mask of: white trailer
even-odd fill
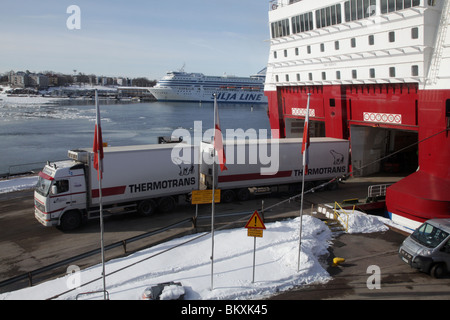
[[[175,144],[154,145],[119,147],[109,147],[104,149],[102,189],[102,203],[106,215],[133,211],[137,211],[143,215],[151,215],[157,208],[164,212],[173,209],[181,195],[188,195],[193,190],[199,190],[198,159],[194,159],[199,155],[198,147],[186,146],[192,160],[183,162],[173,158],[172,153]],[[93,166],[94,155],[91,150],[69,150],[68,155],[71,160],[47,164],[39,175],[39,181],[34,194],[35,202],[35,218],[45,226],[59,226],[63,229],[70,230],[78,227],[82,222],[99,216],[99,185],[97,177],[97,172]]]
[[[302,146],[302,139],[290,139],[248,140],[242,140],[224,141],[224,146],[227,170],[221,172],[218,165],[216,169],[216,188],[221,189],[222,201],[231,202],[236,198],[240,200],[247,200],[250,194],[249,188],[255,187],[271,187],[270,191],[279,190],[281,186],[297,191],[301,185],[303,169],[301,152]],[[310,138],[308,173],[304,176],[308,188],[348,173],[349,153],[349,140],[329,138]],[[208,188],[212,188],[212,157],[214,153],[212,144],[203,142],[201,148],[203,163],[201,167],[201,180]],[[330,185],[333,189],[338,183]],[[259,188],[266,192],[268,188]]]

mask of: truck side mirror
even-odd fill
[[[56,185],[52,185],[51,190],[52,194],[54,195],[58,194],[58,187]]]

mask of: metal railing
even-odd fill
[[[368,198],[374,198],[382,196],[386,196],[386,191],[389,186],[391,186],[391,184],[383,184],[381,185],[372,185],[368,187]]]
[[[334,219],[338,221],[343,227],[346,233],[348,231],[348,227],[349,217],[350,213],[343,209],[338,202],[335,202],[334,209]],[[355,206],[353,206],[353,209],[351,214],[353,214],[355,209]],[[337,210],[337,207],[341,208],[339,209],[341,210]]]
[[[22,274],[0,282],[0,288],[6,286],[14,284],[21,281],[28,280],[28,285],[33,287],[33,277],[40,275],[46,272],[51,271],[63,266],[67,266],[77,261],[96,255],[100,254],[101,250],[102,249],[98,248],[82,254],[66,259],[32,271]],[[125,255],[127,252],[127,244],[135,242],[180,226],[189,223],[193,222],[193,218],[188,218],[162,228],[149,232],[130,238],[105,246],[105,252],[119,247],[123,248]]]

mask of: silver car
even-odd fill
[[[450,269],[450,218],[446,219],[432,219],[427,221],[414,231],[409,237],[405,239],[399,250],[399,255],[401,259],[412,267],[424,272],[431,274],[433,277],[438,278],[444,277]]]

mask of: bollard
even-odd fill
[[[332,266],[335,267],[339,265],[340,264],[345,262],[345,260],[346,259],[337,257],[333,259],[333,263]]]

